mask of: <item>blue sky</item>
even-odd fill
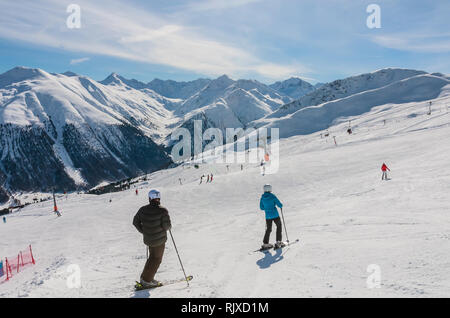
[[[251,78],[267,83],[296,76],[312,82],[325,82],[387,67],[413,68],[433,72],[450,73],[450,0],[421,1],[413,0],[297,0],[220,0],[174,1],[60,0],[24,0],[18,1],[0,0],[0,74],[18,65],[41,68],[50,72],[64,72],[68,70],[100,80],[113,72],[147,82],[155,78],[181,80],[190,80],[202,77],[216,77],[226,73],[233,78]],[[66,25],[68,4],[77,3],[81,9],[81,29],[69,29]],[[369,29],[365,23],[369,14],[365,11],[369,4],[377,4],[381,9],[381,29]]]

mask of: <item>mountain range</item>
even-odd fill
[[[70,72],[59,74],[49,73],[39,69],[16,67],[0,76],[0,200],[7,200],[6,192],[65,190],[85,189],[106,181],[116,181],[161,169],[172,164],[170,156],[171,134],[178,126],[193,130],[193,120],[201,120],[204,128],[215,127],[220,128],[279,127],[282,137],[309,133],[328,128],[336,119],[347,116],[356,116],[378,105],[432,99],[448,93],[449,78],[442,74],[431,74],[421,71],[398,69],[385,69],[324,84],[311,85],[298,77],[268,85],[252,80],[234,80],[225,75],[212,79],[202,79],[186,82],[155,79],[148,83],[122,77],[114,72],[101,82]]]

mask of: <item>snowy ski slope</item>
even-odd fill
[[[0,225],[0,257],[12,255],[32,243],[37,265],[27,268],[8,282],[0,284],[0,297],[351,297],[448,297],[450,293],[450,232],[450,164],[450,97],[445,96],[433,101],[433,114],[427,115],[427,102],[381,105],[357,117],[345,118],[329,129],[330,137],[324,138],[324,131],[305,136],[293,136],[280,142],[280,172],[262,177],[257,164],[233,165],[228,173],[224,164],[205,163],[198,169],[186,166],[154,173],[149,181],[138,184],[140,194],[135,196],[134,189],[124,192],[98,196],[72,194],[58,202],[63,217],[58,218],[53,214],[51,201],[30,206],[9,217],[7,223]],[[140,235],[132,226],[132,219],[138,208],[147,203],[146,192],[153,187],[162,190],[162,204],[168,208],[172,219],[174,236],[187,273],[195,276],[189,289],[182,283],[150,291],[133,292],[133,283],[139,276],[145,261],[145,249]],[[263,212],[259,211],[259,199],[264,183],[271,183],[275,193],[284,204],[284,214],[290,240],[300,238],[302,242],[282,251],[248,254],[261,244],[265,225]],[[172,243],[168,241],[165,257],[156,278],[162,280],[183,277]],[[380,267],[381,273],[381,288],[368,289],[366,281],[370,274],[367,270],[372,263]],[[81,288],[68,288],[67,282],[73,263],[81,269]],[[385,161],[392,170],[389,181],[381,181],[380,165]],[[213,183],[198,185],[200,176],[211,172],[215,175]],[[352,136],[346,133],[349,119],[354,130]],[[336,136],[338,147],[334,145],[332,136]]]

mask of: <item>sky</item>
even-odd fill
[[[71,71],[101,81],[114,71],[125,77],[148,82],[155,78],[185,81],[200,78],[214,78],[226,73],[232,78],[255,79],[267,84],[292,77],[299,77],[312,83],[327,82],[388,67],[408,68],[450,74],[450,0],[425,1],[421,0],[239,0],[148,0],[144,1],[92,0],[0,0],[0,74],[16,66],[33,67],[56,73]],[[375,13],[367,8],[375,3],[380,11],[379,28],[369,28],[367,22]],[[76,4],[80,10],[79,20],[72,10],[71,4]],[[79,22],[80,28],[68,28],[68,19],[70,27]]]

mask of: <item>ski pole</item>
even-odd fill
[[[186,275],[181,259],[177,248],[175,242],[175,241],[172,234],[171,229],[169,229],[169,232],[175,249],[180,263],[181,267],[187,283],[187,284],[189,288],[189,282]]]
[[[283,221],[283,223],[285,230],[287,241],[289,246],[288,232],[287,234],[286,226],[283,213],[283,208],[281,208],[281,213]]]

